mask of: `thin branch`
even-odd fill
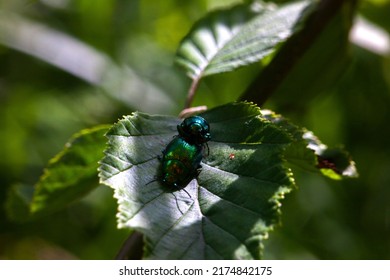
[[[139,260],[142,258],[143,252],[143,237],[141,233],[134,231],[127,239],[122,246],[115,259],[118,260]]]
[[[188,92],[187,97],[185,104],[184,110],[190,108],[192,103],[201,78],[200,74],[199,76],[194,79],[193,80]]]

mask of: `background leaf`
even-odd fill
[[[291,136],[294,141],[287,148],[285,152],[285,159],[291,164],[309,171],[320,172],[324,175],[332,179],[353,178],[358,176],[355,164],[348,152],[341,148],[329,148],[318,139],[313,133],[304,128],[299,127],[293,124],[282,116],[275,113],[269,110],[261,110],[263,116],[286,131]]]
[[[300,108],[302,103],[306,103],[326,90],[335,86],[345,72],[350,62],[350,50],[349,35],[353,20],[357,0],[331,0],[327,1],[319,1],[301,23],[299,29],[286,41],[272,60],[253,80],[238,100],[249,100],[261,106],[272,96],[272,101],[277,103],[279,107],[293,105]],[[303,99],[307,102],[294,102],[298,98]]]
[[[90,129],[86,129],[74,135],[65,146],[64,150],[52,159],[49,163],[36,187],[31,205],[31,212],[34,216],[39,213],[43,213],[47,214],[51,212],[62,208],[84,195],[99,185],[97,174],[98,162],[102,155],[105,145],[105,139],[104,134],[110,126],[102,125]]]
[[[188,76],[194,80],[198,80],[203,77],[210,75],[233,70],[238,67],[254,63],[274,51],[276,45],[290,36],[304,9],[308,7],[309,1],[302,1],[285,5],[277,8],[273,5],[260,4],[257,2],[251,5],[244,4],[229,9],[217,11],[209,14],[198,22],[183,40],[177,52],[176,62],[185,68]]]
[[[9,218],[14,221],[20,222],[24,222],[30,218],[30,207],[33,194],[33,189],[31,186],[27,186],[18,184],[11,187],[7,195],[7,201],[5,205],[6,212],[8,217]]]
[[[115,189],[115,195],[119,204],[118,222],[120,227],[131,227],[143,233],[146,238],[146,258],[167,259],[254,259],[260,258],[262,240],[278,221],[279,201],[292,187],[291,174],[283,165],[281,154],[290,140],[287,135],[271,123],[261,117],[259,107],[246,103],[235,103],[215,108],[203,114],[211,125],[212,141],[208,142],[210,154],[204,157],[200,174],[196,180],[192,180],[186,188],[187,192],[167,189],[158,182],[159,160],[156,158],[177,133],[176,126],[181,121],[175,118],[149,115],[138,113],[126,117],[113,126],[107,134],[110,142],[100,166],[101,181]]]

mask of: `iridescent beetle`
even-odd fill
[[[183,121],[177,128],[179,135],[174,138],[167,146],[162,153],[163,153],[160,179],[164,185],[178,189],[184,188],[189,182],[199,174],[200,164],[203,157],[203,152],[205,144],[211,139],[210,131],[210,127],[207,121],[203,118],[199,116],[194,116],[184,119]]]
[[[178,131],[180,136],[184,138],[188,143],[198,145],[202,145],[211,139],[210,131],[210,127],[207,121],[203,118],[199,116],[192,116],[183,120],[181,124],[176,127]]]

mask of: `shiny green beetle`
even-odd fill
[[[210,132],[210,127],[206,120],[199,116],[194,116],[185,119],[177,128],[179,133],[167,146],[163,152],[161,174],[160,179],[164,185],[178,189],[185,187],[189,182],[199,174],[200,165],[203,155],[204,145],[211,139]]]
[[[203,147],[202,145],[196,145],[190,144],[181,137],[177,136],[171,141],[163,152],[162,165],[162,173],[161,180],[164,185],[178,189],[184,187],[194,178],[198,175],[198,170],[200,167],[200,163],[202,159]]]
[[[199,116],[194,116],[184,119],[180,125],[176,126],[180,136],[184,138],[187,142],[193,144],[200,145],[205,143],[211,139],[210,131],[210,127],[207,121],[203,118]]]

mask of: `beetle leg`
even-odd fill
[[[146,186],[156,181],[158,181],[158,177],[156,176],[153,177],[155,178],[151,181],[145,184],[145,186]]]
[[[181,214],[184,215],[184,214],[181,210],[178,203],[177,198],[173,192],[170,193],[174,196],[176,203],[176,205]]]
[[[192,198],[190,194],[183,188],[182,190],[187,193],[187,195],[191,198]]]
[[[209,156],[210,152],[210,151],[209,147],[207,143],[202,144],[205,145],[207,148],[207,156]],[[204,147],[204,146],[203,145],[203,147]]]

